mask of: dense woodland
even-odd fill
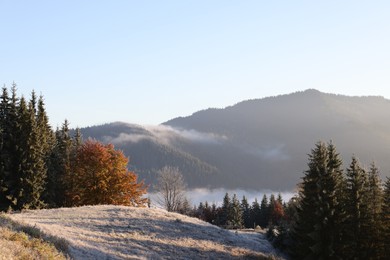
[[[74,136],[70,136],[69,125],[66,120],[60,129],[53,131],[49,124],[43,97],[37,97],[33,90],[29,101],[24,97],[18,97],[14,83],[9,93],[7,88],[3,87],[0,99],[0,211],[28,209],[37,209],[45,207],[54,207],[103,204],[116,204],[138,206],[144,205],[147,201],[141,197],[146,193],[146,188],[143,182],[137,183],[137,177],[134,173],[127,170],[128,159],[111,145],[104,145],[94,140],[82,141],[80,131],[76,130]]]

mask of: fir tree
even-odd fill
[[[19,177],[21,181],[21,188],[22,195],[17,204],[19,209],[24,208],[34,208],[32,209],[41,208],[45,205],[42,199],[42,196],[44,191],[47,171],[45,162],[44,145],[39,138],[40,136],[36,118],[36,99],[34,91],[32,97],[26,109],[23,97],[20,104],[20,121],[22,132],[20,143],[21,141],[20,152],[20,158]]]
[[[12,112],[11,101],[6,87],[3,87],[2,92],[0,104],[0,210],[2,211],[7,210],[15,205],[16,201],[15,195],[13,191],[13,188],[17,179],[12,168],[12,160],[14,155],[12,149],[14,145],[12,141],[14,141],[13,136],[13,132],[11,114]]]
[[[231,226],[232,228],[237,229],[242,228],[243,223],[241,206],[236,194],[234,194],[231,203],[231,216],[229,220],[230,220]]]
[[[221,226],[227,226],[228,224],[228,222],[231,218],[232,213],[231,206],[231,200],[228,193],[226,193],[223,199],[223,203],[221,209],[219,220]]]
[[[251,228],[252,226],[251,220],[250,207],[247,199],[244,195],[241,201],[241,208],[243,224],[245,228]]]
[[[72,154],[74,151],[74,145],[70,135],[69,122],[65,120],[61,128],[56,130],[55,137],[55,143],[50,158],[50,168],[47,185],[47,197],[52,207],[72,206],[75,200],[72,185],[74,182],[74,177],[71,170],[72,168]]]
[[[308,170],[306,171],[300,188],[297,212],[297,219],[292,231],[291,236],[294,243],[292,250],[293,256],[299,259],[332,259],[341,258],[341,251],[339,251],[337,243],[341,240],[342,226],[338,222],[339,213],[337,211],[342,199],[338,197],[337,189],[341,186],[339,173],[341,172],[338,154],[335,152],[333,144],[327,146],[322,142],[318,142],[309,156]]]
[[[389,256],[390,254],[390,179],[388,176],[387,178],[384,187],[383,201],[382,208],[382,212],[383,234],[383,242],[384,252],[382,252],[382,259],[385,259],[385,256]]]
[[[383,225],[381,215],[382,215],[383,193],[381,180],[378,169],[374,163],[372,163],[369,170],[368,175],[368,211],[368,231],[369,236],[367,240],[368,242],[368,250],[367,254],[374,259],[379,259],[383,252],[383,241],[382,237],[383,229]]]
[[[256,197],[252,204],[251,209],[251,217],[252,221],[251,222],[253,223],[253,227],[256,228],[257,226],[261,226],[261,210],[260,205],[257,200],[257,198]]]
[[[268,199],[266,195],[267,194],[264,194],[262,200],[261,199],[259,222],[258,224],[263,228],[265,228],[268,226],[269,220],[269,206]]]
[[[368,256],[367,234],[368,236],[368,216],[369,212],[368,207],[368,183],[367,174],[360,164],[356,157],[353,157],[350,165],[347,171],[347,208],[347,218],[346,225],[351,234],[346,241],[347,243],[347,249],[346,251],[351,258],[362,259],[366,259]]]

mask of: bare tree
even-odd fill
[[[155,188],[157,195],[157,202],[162,206],[169,212],[178,212],[185,199],[185,195],[186,185],[184,181],[183,177],[181,173],[177,167],[166,166],[158,171],[158,176],[157,183]]]

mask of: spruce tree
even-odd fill
[[[346,206],[347,212],[346,226],[350,233],[346,240],[347,244],[346,252],[349,257],[359,259],[365,259],[369,257],[368,252],[368,232],[369,224],[368,220],[369,216],[368,195],[368,181],[366,173],[355,156],[353,156],[352,161],[347,171],[347,188],[346,193],[347,202]]]
[[[32,96],[27,108],[24,104],[25,102],[23,98],[22,98],[20,106],[20,122],[22,131],[21,140],[19,177],[21,181],[21,187],[22,195],[18,202],[18,208],[33,208],[31,209],[41,208],[45,205],[42,199],[43,191],[44,193],[47,171],[45,161],[45,156],[44,149],[45,143],[42,143],[40,137],[39,128],[37,124],[36,111],[36,99],[35,94],[33,91]]]
[[[244,195],[241,201],[241,210],[242,214],[243,224],[245,228],[251,228],[252,226],[251,220],[250,207],[247,199]]]
[[[219,219],[220,225],[223,226],[227,227],[231,218],[231,211],[232,213],[231,206],[231,201],[230,197],[228,193],[226,193],[223,199],[223,203],[222,205],[220,214]]]
[[[341,258],[341,254],[336,243],[340,241],[342,226],[338,223],[338,219],[339,212],[337,212],[341,199],[336,191],[341,186],[339,173],[342,172],[339,162],[339,155],[335,151],[334,146],[330,144],[327,146],[322,142],[318,142],[309,155],[308,169],[305,173],[300,188],[297,212],[297,219],[290,234],[294,243],[292,249],[292,256],[298,259],[334,259]]]
[[[0,102],[0,211],[8,210],[14,203],[14,197],[11,192],[12,186],[14,185],[15,177],[14,179],[11,167],[12,162],[12,156],[10,140],[12,132],[11,133],[12,129],[10,129],[11,121],[10,123],[11,103],[7,88],[3,87],[1,96],[0,97],[1,101]]]
[[[261,199],[260,210],[259,223],[258,223],[262,228],[266,228],[268,226],[269,220],[269,206],[268,199],[266,195],[267,194],[264,194],[262,200]]]
[[[374,163],[372,163],[369,170],[368,175],[368,211],[368,229],[367,231],[369,235],[368,240],[368,250],[367,254],[374,259],[379,259],[383,252],[383,241],[382,237],[383,229],[382,216],[383,193],[381,180],[379,170]]]
[[[388,176],[385,182],[383,198],[382,211],[382,216],[383,230],[383,234],[382,238],[384,250],[381,255],[382,259],[386,259],[386,255],[388,257],[390,254],[390,179]]]
[[[231,216],[230,220],[232,228],[237,229],[242,228],[243,223],[241,206],[236,194],[234,194],[231,203]]]
[[[252,204],[251,209],[251,221],[253,225],[254,229],[255,228],[258,226],[262,226],[260,225],[261,221],[260,219],[261,215],[261,210],[260,205],[257,200],[257,198],[256,197]]]
[[[51,153],[48,179],[47,184],[47,199],[52,207],[73,206],[73,198],[74,194],[72,190],[74,179],[71,171],[72,167],[72,158],[74,158],[74,144],[70,135],[69,122],[65,120],[61,128],[56,130],[55,135],[55,144]]]

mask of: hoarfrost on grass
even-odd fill
[[[83,206],[85,207],[29,211],[10,215],[13,220],[31,225],[35,225],[44,232],[54,236],[62,237],[69,242],[69,253],[76,259],[92,258],[97,259],[107,258],[112,259],[226,259],[251,257],[266,258],[270,255],[276,255],[277,253],[272,246],[265,238],[263,234],[230,231],[222,229],[197,219],[174,213],[169,213],[160,209],[135,208],[120,206]]]

